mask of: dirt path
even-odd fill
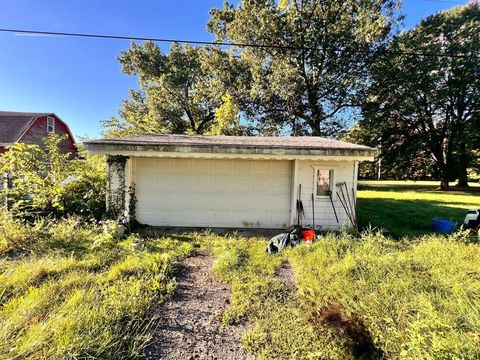
[[[296,282],[293,270],[289,262],[285,260],[284,262],[283,260],[282,266],[276,270],[276,275],[278,280],[285,285],[294,293],[298,290],[298,286]]]
[[[211,272],[212,262],[211,254],[200,253],[187,259],[177,278],[178,287],[172,300],[167,303],[160,304],[154,312],[156,326],[151,345],[146,349],[145,354],[146,359],[244,359],[252,359],[242,351],[241,338],[246,328],[222,325],[219,318],[228,305],[230,299],[228,288],[217,280]]]

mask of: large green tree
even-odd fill
[[[436,177],[440,179],[442,188],[446,189],[454,178],[458,178],[461,185],[466,185],[467,166],[471,161],[471,153],[473,149],[479,149],[478,134],[480,130],[480,5],[470,4],[430,16],[413,29],[396,36],[387,48],[387,55],[378,57],[373,66],[372,81],[368,99],[364,107],[364,120],[360,123],[379,142],[383,156],[390,157],[390,162],[400,164],[406,169],[414,162],[423,157],[424,163],[418,166],[432,165]]]
[[[123,102],[119,118],[115,117],[104,122],[107,136],[122,136],[131,134],[152,133],[208,134],[212,132],[216,134],[230,134],[239,132],[239,117],[234,95],[230,90],[235,88],[236,76],[227,76],[223,68],[233,69],[238,67],[229,62],[235,60],[227,53],[216,47],[193,47],[188,45],[182,46],[176,43],[172,45],[169,53],[164,54],[158,46],[152,42],[148,41],[142,44],[132,43],[129,49],[123,52],[119,58],[124,73],[138,77],[139,90],[130,90],[130,97]]]
[[[352,109],[361,104],[361,96],[368,83],[368,66],[375,51],[385,42],[398,20],[398,0],[281,0],[243,0],[237,7],[225,2],[223,9],[212,10],[207,29],[215,35],[218,41],[227,41],[238,44],[234,49],[242,63],[247,65],[249,75],[245,78],[250,81],[239,101],[246,117],[250,119],[258,132],[272,134],[288,131],[294,134],[307,134],[327,136],[335,135],[343,126],[343,120],[350,115]],[[257,46],[243,46],[250,43]]]

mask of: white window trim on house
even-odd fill
[[[313,166],[314,171],[313,174],[313,191],[315,199],[328,199],[330,195],[317,195],[317,172],[320,170],[324,170],[329,171],[330,177],[330,186],[329,190],[332,198],[334,198],[335,192],[335,171],[336,170],[331,167],[321,166]]]
[[[47,133],[51,133],[51,132],[55,133],[55,118],[50,116],[47,116]]]

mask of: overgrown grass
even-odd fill
[[[365,339],[371,339],[378,354],[383,354],[388,358],[407,358],[412,359],[427,358],[444,359],[459,358],[471,359],[480,357],[480,250],[478,244],[468,244],[452,237],[430,236],[414,243],[398,242],[390,240],[379,234],[366,234],[359,240],[353,238],[328,236],[317,242],[311,250],[301,247],[290,252],[289,257],[296,274],[303,300],[313,317],[325,322],[333,309],[337,317],[358,327],[353,334],[345,334],[344,324],[332,322],[350,341],[352,350],[360,345],[367,349]]]
[[[180,262],[193,251],[193,244],[200,244],[214,254],[213,272],[231,287],[231,304],[220,320],[229,325],[249,320],[250,326],[243,339],[245,347],[259,359],[354,359],[358,358],[453,359],[480,359],[480,247],[462,232],[449,237],[430,235],[415,239],[393,240],[379,233],[325,235],[310,247],[301,245],[274,256],[265,254],[265,240],[228,237],[209,234],[164,238],[143,239],[142,245],[134,247],[134,235],[118,243],[97,225],[84,224],[73,218],[58,222],[45,221],[31,225],[22,224],[3,213],[0,239],[0,359],[121,359],[138,357],[149,338],[148,311],[153,303],[165,301],[175,289],[174,271]],[[294,291],[280,281],[276,272],[286,260],[291,263],[299,290]]]
[[[388,233],[396,237],[411,236],[421,236],[432,232],[431,223],[433,218],[444,218],[460,224],[462,223],[467,211],[471,209],[480,208],[480,186],[474,183],[469,191],[453,189],[449,191],[442,191],[436,190],[439,183],[423,181],[416,182],[412,181],[365,181],[359,183],[358,202],[358,216],[361,225],[365,227],[369,225],[385,229]]]
[[[173,273],[179,262],[194,250],[192,244],[171,238],[147,239],[141,249],[135,250],[132,245],[136,238],[132,236],[120,242],[115,241],[98,226],[91,224],[85,225],[73,219],[57,222],[46,221],[32,225],[21,224],[4,214],[0,236],[1,252],[10,256],[0,261],[0,358],[23,359],[72,359],[87,358],[120,359],[137,357],[148,340],[148,324],[147,313],[153,302],[161,302],[171,295],[175,287]]]
[[[245,335],[243,340],[244,345],[248,351],[255,354],[258,359],[297,359],[304,358],[312,349],[325,347],[330,344],[331,337],[327,329],[310,323],[302,310],[296,297],[289,289],[276,278],[275,271],[283,262],[282,256],[266,256],[264,239],[228,238],[212,235],[198,239],[214,254],[214,263],[213,270],[216,275],[231,286],[231,306],[223,315],[223,321],[228,324],[233,324],[247,320],[252,322],[252,327]],[[330,354],[335,354],[341,346],[333,347]],[[341,359],[342,353],[335,357]]]
[[[10,254],[15,255],[21,254],[25,255],[46,254],[46,253],[69,254],[80,255],[87,251],[91,248],[95,241],[101,242],[105,240],[99,226],[82,226],[82,222],[79,218],[71,217],[59,222],[46,219],[40,219],[35,223],[30,225],[13,218],[10,214],[4,211],[0,210],[0,257]]]
[[[244,239],[207,238],[208,246],[215,255],[214,272],[233,287],[231,308],[224,315],[224,321],[230,323],[249,319],[253,325],[244,338],[245,346],[260,359],[289,359],[293,358],[330,359],[374,358],[437,359],[471,359],[480,357],[480,252],[478,244],[469,244],[462,234],[448,238],[434,235],[413,242],[391,240],[380,234],[367,233],[358,238],[348,235],[327,235],[310,247],[303,245],[290,249],[279,256],[270,256],[264,253],[265,241]],[[276,278],[275,271],[287,259],[292,265],[299,288],[295,294]]]

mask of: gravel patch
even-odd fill
[[[153,324],[152,341],[145,351],[144,359],[253,359],[253,357],[245,353],[242,348],[241,337],[246,330],[246,326],[231,326],[222,324],[219,319],[230,303],[230,293],[228,287],[216,279],[211,272],[212,262],[212,255],[201,252],[186,260],[177,277],[178,286],[176,292],[171,301],[157,306],[153,312]]]
[[[296,292],[298,290],[298,286],[296,282],[293,270],[289,262],[288,261],[284,261],[281,267],[276,270],[276,274],[275,274],[279,281],[281,282],[289,288],[292,292]]]

